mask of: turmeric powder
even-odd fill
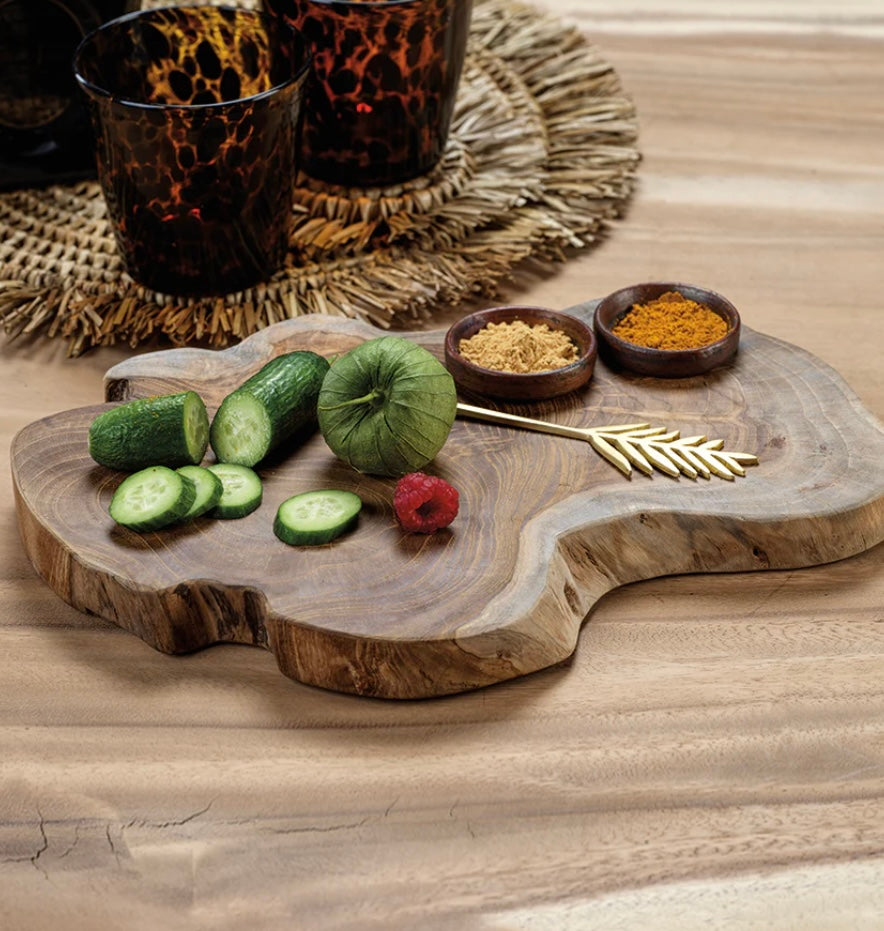
[[[628,342],[650,348],[666,350],[680,350],[701,348],[723,338],[727,333],[728,325],[724,318],[707,306],[686,298],[679,291],[669,291],[644,304],[634,304],[612,329],[613,334]]]
[[[511,322],[489,323],[471,337],[460,341],[458,350],[465,359],[485,368],[520,374],[534,373],[561,368],[579,359],[577,346],[562,330],[551,329],[547,324],[530,325],[520,319]]]

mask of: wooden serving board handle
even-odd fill
[[[441,475],[461,491],[461,512],[450,528],[427,537],[401,532],[392,511],[393,480],[360,475],[334,458],[319,434],[260,468],[266,497],[260,510],[239,521],[200,520],[189,526],[141,535],[116,527],[107,515],[108,500],[122,476],[92,463],[87,452],[88,424],[106,405],[59,413],[26,427],[13,442],[12,467],[22,540],[36,569],[60,596],[79,609],[113,620],[165,653],[191,651],[218,641],[249,643],[272,649],[283,674],[334,690],[388,698],[426,697],[472,689],[560,663],[574,652],[581,624],[603,593],[632,581],[668,574],[806,567],[854,555],[884,540],[884,430],[832,369],[800,349],[744,328],[739,354],[730,365],[697,379],[659,380],[610,371],[601,361],[586,389],[554,401],[503,408],[523,415],[581,427],[639,421],[722,438],[728,448],[757,454],[761,464],[733,482],[637,475],[627,480],[582,442],[459,419],[444,449],[426,470]],[[277,354],[306,347],[327,355],[340,353],[382,331],[339,318],[308,317],[280,323],[223,352],[181,348],[133,357],[107,372],[106,398],[117,401],[193,387],[213,410],[230,390]],[[278,503],[294,493],[320,487],[351,488],[365,503],[358,528],[329,546],[290,548],[275,539],[270,528]],[[405,334],[442,357],[443,332]],[[592,303],[571,310],[589,319]]]

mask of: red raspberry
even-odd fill
[[[421,472],[414,472],[405,475],[398,481],[394,492],[393,503],[397,518],[403,529],[410,532],[431,533],[449,525],[458,513],[459,497],[457,490],[439,477],[427,475]]]

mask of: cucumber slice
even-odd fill
[[[196,492],[194,500],[187,513],[183,516],[182,521],[188,521],[204,514],[216,506],[222,496],[223,486],[221,479],[207,468],[195,465],[188,465],[178,468],[177,472],[191,480],[194,484]]]
[[[318,394],[330,363],[324,358],[310,351],[296,351],[276,357],[224,399],[211,423],[210,442],[218,460],[252,467],[265,458],[267,454],[305,428],[316,424]]]
[[[248,467],[232,463],[218,463],[208,466],[208,470],[220,479],[222,486],[222,495],[210,514],[214,517],[222,519],[234,519],[243,517],[257,509],[261,504],[263,493],[262,483],[258,475]]]
[[[324,544],[338,537],[355,524],[362,505],[361,499],[353,492],[330,489],[306,492],[289,498],[280,505],[274,523],[274,532],[279,539],[288,544],[298,546]]]
[[[141,532],[159,529],[181,520],[189,510],[196,496],[196,487],[189,478],[165,466],[153,466],[128,476],[116,489],[109,507],[109,513],[115,522],[130,529]]]
[[[198,464],[206,453],[209,437],[209,420],[204,402],[196,392],[188,391],[134,400],[104,412],[91,423],[89,433],[89,451],[92,458],[101,465],[124,471],[136,471],[151,465],[164,465],[172,469],[187,464]]]

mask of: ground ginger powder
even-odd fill
[[[612,329],[613,334],[628,342],[650,348],[666,350],[682,350],[699,348],[717,341],[727,334],[728,323],[718,314],[705,305],[686,298],[679,291],[669,291],[644,304],[634,304]]]
[[[520,319],[511,322],[489,323],[471,337],[460,341],[458,351],[467,360],[488,369],[523,374],[535,373],[561,368],[578,360],[579,356],[576,344],[561,330],[552,329],[546,324],[528,324]]]

